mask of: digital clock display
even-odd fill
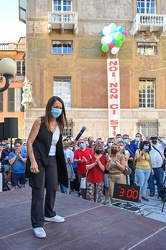
[[[139,195],[140,187],[135,185],[119,184],[115,183],[113,197],[115,199],[125,200],[133,202],[138,202],[139,198]]]

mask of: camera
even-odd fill
[[[159,138],[156,136],[154,137],[149,138],[152,140],[157,139]]]

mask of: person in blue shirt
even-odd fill
[[[9,163],[11,166],[12,173],[11,174],[11,190],[17,189],[16,188],[17,184],[18,185],[22,188],[25,187],[26,180],[25,175],[25,165],[27,157],[27,155],[23,153],[21,153],[21,142],[17,141],[15,141],[14,146],[14,152],[10,152],[8,157]]]
[[[128,166],[131,168],[132,172],[130,175],[130,185],[134,185],[135,183],[135,175],[134,160],[135,153],[138,148],[136,144],[132,142],[130,142],[129,137],[129,135],[125,134],[123,136],[123,140],[125,144],[125,149],[129,151],[130,155],[128,161]]]

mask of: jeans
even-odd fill
[[[146,170],[136,168],[135,172],[138,180],[138,184],[140,187],[140,189],[141,195],[146,197],[146,193],[148,184],[148,180],[150,175],[151,170],[150,169]]]
[[[132,173],[130,175],[130,185],[134,185],[135,181],[135,169],[133,165],[133,162],[132,161],[128,161],[128,165],[132,171]]]
[[[59,181],[58,184],[60,187],[60,189],[62,193],[67,194],[67,188],[60,183]]]
[[[158,193],[159,196],[161,188],[161,187],[163,183],[164,173],[163,169],[160,166],[159,168],[155,168],[153,169],[154,171],[154,175],[151,174],[148,181],[150,190],[150,194],[155,194],[155,186],[154,181],[156,180],[157,189]]]

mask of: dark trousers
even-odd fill
[[[54,207],[58,182],[57,164],[56,159],[55,157],[49,157],[49,161],[48,165],[44,168],[44,166],[39,173],[43,175],[42,176],[43,181],[40,189],[38,189],[34,187],[32,187],[32,193],[31,212],[31,219],[32,227],[35,228],[39,227],[43,227],[44,223],[44,216],[47,217],[54,217],[56,214]],[[44,201],[44,188],[46,188],[45,199]]]
[[[80,184],[77,171],[77,168],[73,168],[75,175],[75,179],[72,181],[71,182],[70,186],[71,190],[79,191],[80,187]]]
[[[86,189],[81,189],[81,194],[83,199],[86,199]],[[87,177],[86,176],[86,174],[82,174],[78,173],[78,176],[80,184],[81,184],[81,178]]]
[[[128,161],[128,165],[132,171],[132,173],[130,175],[130,185],[134,185],[135,181],[135,169],[133,165],[133,162],[132,161]]]
[[[164,176],[164,172],[162,168],[163,167],[158,167],[160,168],[153,168],[154,172],[154,175],[151,174],[148,181],[149,185],[150,191],[151,194],[155,194],[155,186],[154,181],[156,180],[157,189],[158,195],[160,195],[161,187],[163,183]]]

